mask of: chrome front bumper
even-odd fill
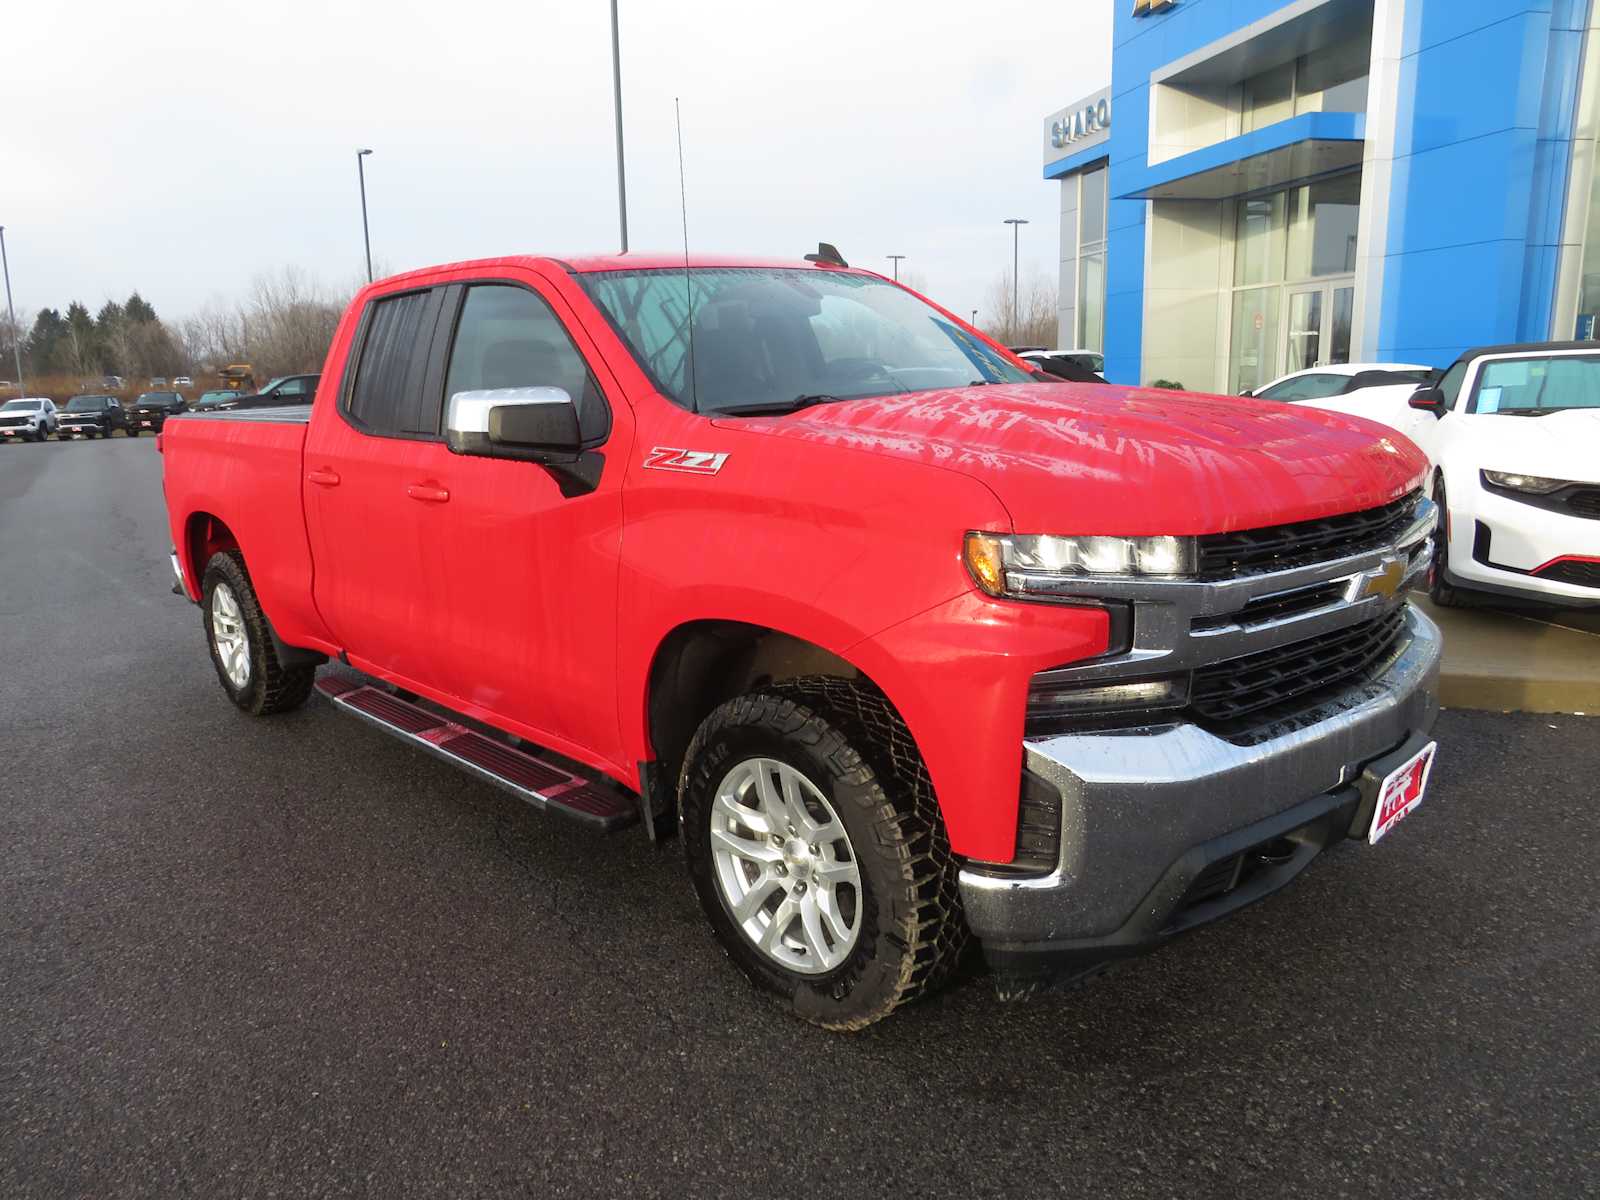
[[[1143,731],[1070,734],[1024,742],[1025,768],[1058,789],[1062,802],[1061,853],[1056,869],[1044,877],[1016,878],[970,866],[959,875],[966,917],[992,961],[1055,953],[1081,963],[1144,949],[1175,930],[1174,913],[1193,879],[1207,864],[1207,848],[1276,837],[1315,826],[1316,837],[1303,836],[1295,873],[1331,841],[1342,838],[1359,806],[1362,778],[1369,765],[1426,734],[1438,713],[1437,684],[1441,639],[1437,627],[1415,608],[1408,608],[1403,648],[1382,674],[1246,745],[1228,741],[1190,723]]]

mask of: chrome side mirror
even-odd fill
[[[457,454],[518,459],[537,462],[570,462],[581,453],[581,437],[576,407],[568,391],[554,387],[521,387],[464,391],[450,396],[446,418],[446,445]]]

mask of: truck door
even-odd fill
[[[428,684],[438,673],[434,657],[439,621],[440,563],[437,549],[447,535],[446,515],[439,505],[415,498],[414,484],[435,482],[454,458],[444,446],[439,430],[438,376],[430,393],[429,369],[436,356],[434,342],[447,288],[425,286],[369,300],[353,341],[343,380],[330,380],[331,401],[316,405],[305,446],[303,494],[315,568],[313,592],[317,608],[355,666],[398,680]]]
[[[585,441],[604,462],[593,490],[567,488],[552,470],[532,462],[460,455],[439,464],[436,478],[449,495],[434,505],[433,581],[442,618],[434,628],[443,679],[451,693],[465,700],[468,712],[492,714],[535,731],[540,740],[559,749],[619,753],[616,699],[616,614],[621,525],[621,484],[632,434],[631,412],[592,341],[558,291],[530,270],[500,278],[463,281],[452,293],[440,326],[450,330],[443,389],[444,406],[458,392],[498,388],[560,387],[576,401]]]

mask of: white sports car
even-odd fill
[[[1416,364],[1388,363],[1343,363],[1306,368],[1283,376],[1246,394],[1257,398],[1293,402],[1311,402],[1315,407],[1367,416],[1373,400],[1371,393],[1377,390],[1399,388],[1402,402],[1419,384],[1430,382],[1439,374],[1432,368]]]
[[[1372,389],[1373,410],[1361,413],[1400,429],[1426,453],[1433,464],[1432,493],[1441,510],[1432,592],[1437,603],[1456,604],[1466,591],[1573,608],[1600,607],[1600,342],[1483,347],[1465,352],[1436,383],[1417,389],[1398,406],[1394,388]]]

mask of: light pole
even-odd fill
[[[1013,292],[1013,309],[1011,319],[1012,327],[1010,331],[1013,338],[1017,337],[1019,324],[1018,275],[1018,248],[1020,225],[1029,223],[1028,219],[1014,218],[1008,218],[1003,222],[1013,227],[1014,237]]]
[[[24,385],[20,353],[21,333],[16,321],[9,277],[9,268],[4,245],[4,227],[0,225],[0,268],[3,268],[10,327],[12,333],[17,379],[18,395],[27,395]]]
[[[978,310],[976,309],[972,309],[971,323],[974,328],[976,328],[976,322]]]
[[[358,169],[358,176],[360,183],[360,190],[364,240],[367,272],[369,284],[373,281],[373,273],[370,246],[370,240],[364,180],[364,157],[372,154],[373,150],[364,148],[357,151]]]
[[[620,78],[620,53],[617,0],[611,0],[611,34],[612,38],[615,132],[621,252],[626,254],[629,250],[627,223],[622,104],[622,94]]]
[[[891,254],[886,257],[893,261],[893,278],[897,283],[898,279],[898,263],[909,256],[901,254]]]

